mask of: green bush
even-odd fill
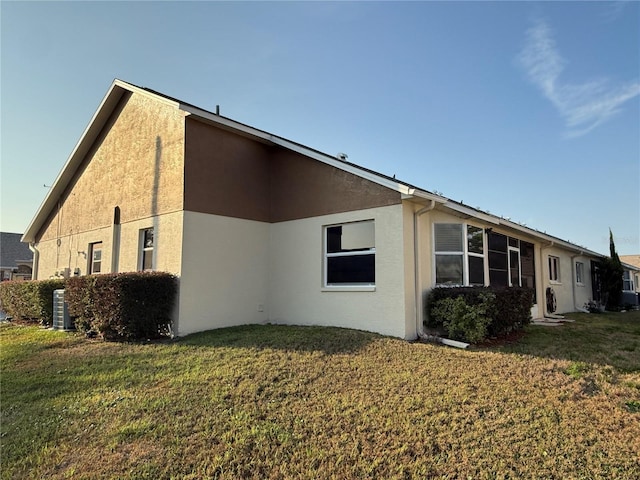
[[[449,337],[455,340],[459,340],[471,343],[476,343],[481,341],[486,338],[487,332],[487,327],[492,319],[487,315],[494,306],[495,295],[491,293],[482,293],[477,297],[481,302],[474,304],[470,304],[461,296],[440,299],[433,307],[432,313],[436,318],[441,319]]]
[[[531,323],[531,310],[533,303],[534,293],[532,289],[523,287],[511,287],[498,290],[494,290],[495,296],[494,310],[490,314],[492,320],[488,328],[488,332],[489,336],[499,336],[507,334],[513,331],[519,330]]]
[[[425,302],[425,311],[426,315],[425,326],[433,328],[444,328],[446,334],[452,338],[461,337],[464,331],[468,342],[475,343],[489,336],[497,337],[522,328],[531,321],[530,311],[533,304],[533,289],[516,287],[506,288],[478,287],[437,287],[428,292]],[[484,336],[480,339],[478,334],[484,330]]]
[[[171,313],[177,293],[177,278],[171,274],[159,272],[138,272],[134,273],[108,274],[75,278],[69,285],[69,291],[66,296],[70,314],[75,320],[77,329],[99,333],[106,340],[137,340],[160,337],[169,333],[171,318]]]
[[[15,281],[4,282],[0,283],[0,301],[2,304],[2,309],[10,316],[18,320],[39,322],[43,325],[51,325],[53,320],[53,290],[64,288],[65,283],[65,279],[53,279],[51,280]]]
[[[67,302],[69,314],[73,319],[77,329],[86,333],[91,331],[93,327],[94,308],[93,303],[96,296],[94,290],[95,281],[98,276],[92,275],[82,276],[69,278],[66,283],[65,292],[65,301]]]

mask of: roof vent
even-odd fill
[[[340,152],[335,156],[339,159],[345,161],[348,159],[348,155],[345,153]]]

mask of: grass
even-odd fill
[[[466,351],[393,339],[358,331],[317,327],[249,326],[195,334],[173,343],[117,344],[89,340],[73,335],[17,325],[0,327],[2,478],[345,478],[605,478],[640,479],[640,313],[576,316],[576,322],[556,328],[530,326],[518,344]]]

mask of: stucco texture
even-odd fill
[[[184,113],[176,108],[161,101],[139,94],[127,94],[123,98],[89,152],[50,217],[38,234],[36,243],[40,253],[38,278],[46,278],[62,268],[78,266],[85,273],[87,260],[78,258],[78,252],[85,251],[89,242],[103,241],[103,248],[105,271],[110,271],[110,255],[113,236],[114,210],[117,205],[120,209],[121,237],[121,254],[120,271],[135,270],[137,263],[129,258],[138,254],[138,235],[131,241],[124,233],[130,230],[125,225],[147,219],[150,225],[158,224],[157,217],[181,211],[183,206],[184,136]],[[177,260],[164,262],[171,271],[179,271],[179,254]],[[181,236],[181,221],[179,227],[174,220],[172,225],[178,229],[172,236]],[[177,252],[181,248],[178,241]]]

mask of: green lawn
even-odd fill
[[[597,478],[640,479],[640,312],[603,315],[575,315],[576,322],[556,328],[530,326],[518,344],[468,351],[398,340],[358,331],[315,327],[249,326],[197,334],[174,342],[142,344],[106,343],[34,327],[0,326],[2,478],[331,478],[342,479],[357,478]]]

